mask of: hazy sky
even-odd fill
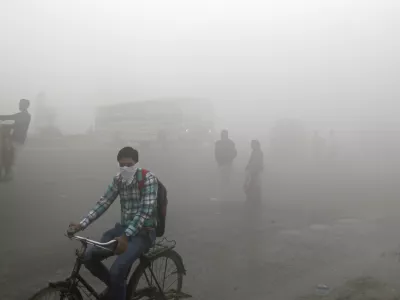
[[[92,105],[116,102],[145,100],[157,97],[185,96],[202,97],[215,101],[220,119],[238,122],[248,122],[250,115],[269,118],[292,117],[341,122],[344,127],[359,124],[377,124],[396,125],[399,106],[399,38],[400,34],[399,1],[340,0],[206,1],[108,1],[2,0],[0,6],[0,33],[2,38],[0,61],[1,95],[0,110],[10,112],[20,97],[34,99],[38,92],[45,91],[53,104],[62,107],[64,124],[80,106],[85,113]],[[221,105],[226,105],[230,112],[221,112]]]

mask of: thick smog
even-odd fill
[[[17,1],[0,3],[1,60],[0,143],[0,220],[3,230],[0,252],[0,298],[5,300],[28,299],[236,299],[311,300],[400,299],[399,260],[400,131],[397,76],[399,64],[399,4],[394,1],[302,1],[286,0],[277,2],[213,1],[97,2]]]

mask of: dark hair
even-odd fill
[[[137,150],[133,148],[128,146],[123,148],[118,152],[117,159],[118,161],[122,159],[123,158],[132,158],[135,162],[139,162],[139,155]]]
[[[21,99],[20,101],[20,105],[25,109],[29,108],[30,104],[30,101],[26,99]]]

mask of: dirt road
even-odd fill
[[[336,168],[334,172],[322,174],[314,171],[279,173],[270,168],[265,176],[264,203],[260,208],[246,205],[241,189],[246,155],[242,155],[237,161],[229,201],[210,201],[217,193],[217,178],[211,150],[181,150],[165,153],[151,152],[143,155],[141,165],[155,172],[167,185],[170,195],[167,235],[178,242],[177,250],[182,254],[188,273],[184,282],[185,291],[193,295],[195,299],[259,299],[288,300],[312,292],[316,284],[323,283],[333,287],[351,278],[367,274],[376,276],[395,285],[400,273],[396,255],[400,239],[398,211],[400,207],[395,200],[398,190],[392,190],[386,194],[376,188],[372,179],[365,174],[355,174]],[[27,148],[19,160],[15,181],[0,184],[1,211],[0,218],[2,226],[0,272],[0,300],[25,299],[49,280],[66,277],[72,266],[74,244],[63,236],[69,222],[80,220],[98,199],[117,170],[114,150],[31,149]],[[119,205],[117,201],[106,214],[84,233],[94,239],[119,219]]]

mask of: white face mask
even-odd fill
[[[128,182],[132,181],[137,169],[135,166],[129,167],[123,166],[125,167],[120,167],[120,175],[121,175],[123,180],[127,182]]]

